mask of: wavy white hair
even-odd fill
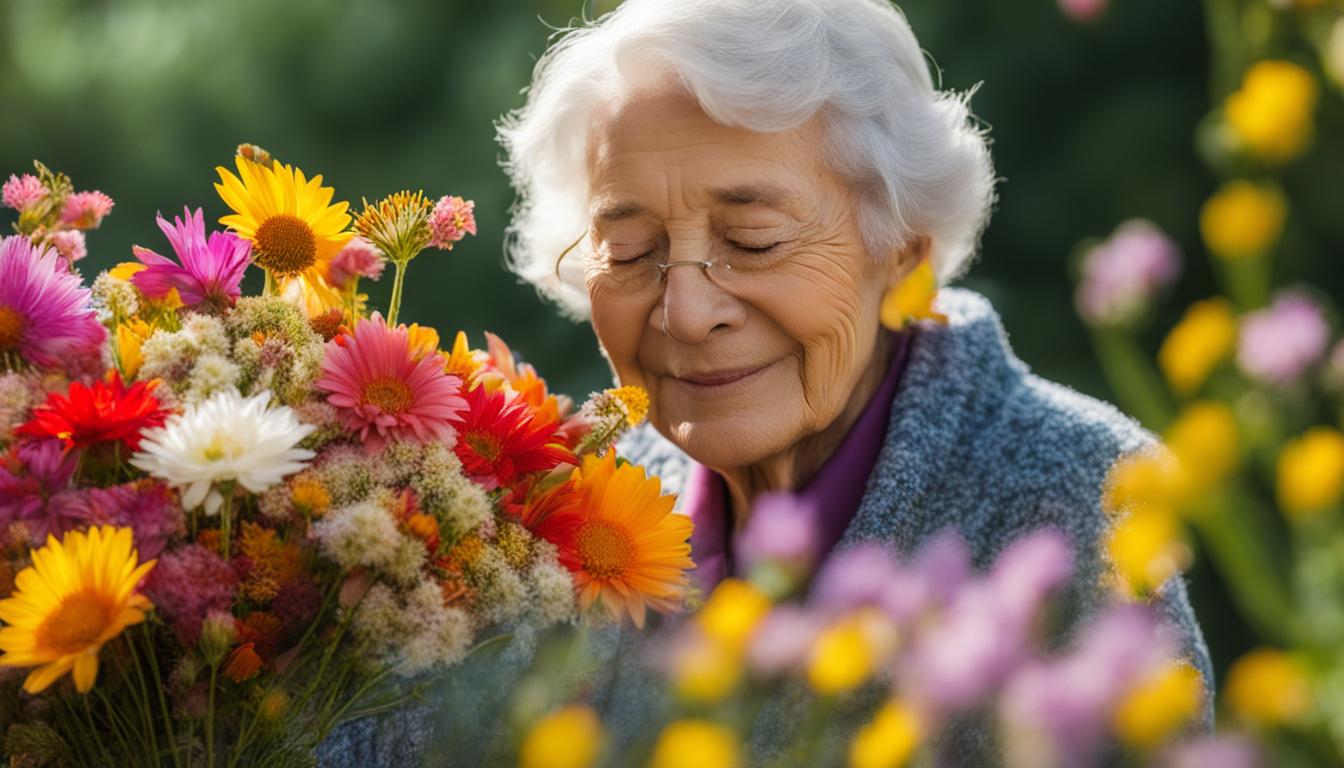
[[[970,265],[994,201],[994,174],[985,131],[977,125],[968,107],[969,95],[936,90],[920,47],[905,17],[887,0],[627,0],[619,8],[588,24],[563,30],[536,65],[524,105],[501,118],[497,136],[508,154],[504,165],[518,194],[505,242],[508,267],[576,318],[588,315],[582,263],[587,254],[589,121],[597,106],[652,70],[672,74],[712,120],[764,133],[791,130],[820,113],[826,138],[823,150],[829,166],[861,190],[860,227],[869,253],[884,254],[920,235],[930,237],[931,255],[940,283],[954,279]]]

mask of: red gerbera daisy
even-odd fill
[[[536,471],[550,470],[562,463],[577,463],[574,454],[565,445],[557,422],[535,420],[526,404],[510,400],[504,391],[489,392],[484,386],[478,386],[465,394],[468,410],[457,417],[458,438],[455,449],[467,475],[488,490],[510,486],[521,476]]]
[[[18,434],[31,437],[60,439],[67,448],[83,448],[119,442],[132,452],[138,449],[142,430],[163,425],[168,414],[152,393],[158,381],[138,382],[127,389],[118,373],[112,372],[106,381],[98,381],[91,388],[77,381],[70,384],[67,397],[52,392],[45,403],[34,408],[32,418],[15,430]]]

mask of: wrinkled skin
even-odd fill
[[[791,132],[761,133],[715,123],[693,100],[670,88],[646,89],[614,99],[594,122],[589,144],[591,256],[585,267],[594,330],[620,384],[645,386],[651,397],[650,421],[656,429],[695,460],[721,473],[728,482],[736,524],[744,524],[752,499],[761,492],[797,489],[815,474],[848,431],[879,384],[891,359],[890,338],[878,323],[880,303],[887,290],[905,277],[927,250],[927,237],[887,254],[869,254],[860,234],[856,189],[827,168],[821,151],[821,122],[815,118]],[[771,247],[784,249],[780,265],[729,292],[694,265],[670,268],[664,286],[644,291],[620,290],[614,273],[626,259],[703,260],[739,247]],[[744,187],[775,188],[783,198],[744,192]]]

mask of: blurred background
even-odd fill
[[[406,187],[474,199],[480,231],[449,254],[429,251],[413,267],[401,317],[437,327],[446,338],[460,328],[479,346],[483,329],[500,333],[558,389],[580,397],[610,381],[589,329],[563,320],[502,267],[502,237],[512,199],[494,139],[494,120],[520,103],[532,69],[554,28],[614,8],[613,0],[517,0],[491,4],[430,0],[224,0],[186,3],[169,0],[0,0],[0,178],[30,170],[34,158],[71,175],[79,189],[101,189],[118,202],[112,216],[90,236],[86,276],[131,257],[130,243],[163,249],[153,215],[203,205],[210,220],[226,213],[211,184],[240,141],[256,143],[336,187],[337,199],[375,198]],[[1071,18],[1052,0],[908,0],[901,4],[947,88],[962,90],[981,84],[972,106],[991,131],[1001,200],[984,239],[983,256],[961,283],[987,294],[1001,313],[1017,353],[1040,374],[1113,401],[1072,299],[1079,243],[1106,236],[1125,218],[1147,217],[1169,233],[1188,255],[1199,253],[1198,210],[1218,181],[1200,158],[1196,137],[1218,89],[1200,4],[1163,0],[1118,0],[1088,24]],[[1285,184],[1302,191],[1275,269],[1338,297],[1344,272],[1334,268],[1344,236],[1344,195],[1340,191],[1344,142],[1322,142],[1286,173]],[[1199,564],[1190,575],[1192,595],[1221,667],[1252,644],[1224,599],[1216,573]],[[1190,258],[1175,297],[1151,318],[1154,328],[1169,328],[1189,301],[1216,291],[1206,260]],[[1344,117],[1337,98],[1321,104],[1318,135],[1341,135]],[[375,307],[384,303],[390,280],[369,287]],[[1161,334],[1140,335],[1149,352],[1156,349]]]

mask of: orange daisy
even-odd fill
[[[689,582],[686,571],[694,567],[689,541],[693,525],[687,516],[673,512],[674,496],[662,494],[659,480],[633,464],[617,465],[614,451],[602,457],[586,456],[569,481],[539,497],[524,513],[523,522],[538,536],[558,546],[560,559],[573,575],[582,610],[600,601],[614,620],[628,614],[638,628],[644,625],[647,607],[665,613],[679,610]]]

